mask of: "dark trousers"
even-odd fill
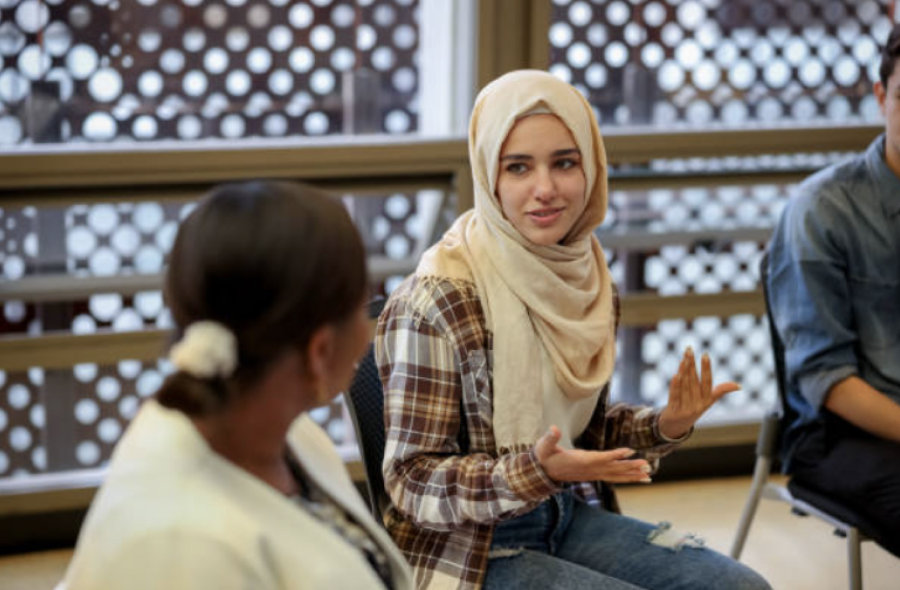
[[[900,444],[874,436],[833,415],[827,415],[824,428],[803,439],[794,455],[793,477],[796,481],[837,499],[863,516],[875,530],[873,535],[882,546],[896,556],[900,557]]]

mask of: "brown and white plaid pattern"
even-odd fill
[[[498,455],[492,431],[492,336],[486,331],[483,311],[474,283],[413,275],[393,292],[376,326],[375,355],[385,392],[386,447],[383,467],[385,486],[393,504],[385,516],[386,527],[413,567],[418,588],[480,588],[486,570],[494,523],[526,513],[562,488],[543,472],[532,447]],[[608,407],[608,384],[587,429],[575,444],[582,448],[603,449],[627,446],[642,451],[651,462],[678,446],[664,440],[658,432],[658,411],[645,407],[617,404]],[[566,484],[584,501],[618,510],[611,488],[598,482]],[[461,418],[466,420],[469,436],[469,453],[460,455],[459,436]],[[614,303],[618,322],[618,297]]]

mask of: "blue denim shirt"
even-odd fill
[[[788,464],[795,445],[822,420],[820,411],[826,394],[836,382],[855,374],[900,404],[900,180],[886,165],[884,155],[884,135],[880,136],[861,154],[814,174],[801,184],[783,212],[770,244],[768,289],[776,326],[784,342],[788,401],[799,416],[785,434],[784,451]]]

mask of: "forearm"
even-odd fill
[[[900,442],[900,405],[869,385],[866,381],[856,376],[852,376],[838,382],[829,390],[824,403],[825,408],[858,427],[876,436],[886,439]]]
[[[451,456],[414,453],[403,460],[389,459],[385,465],[386,487],[393,504],[404,514],[420,526],[436,530],[448,530],[467,523],[488,524],[526,512],[558,490],[557,484],[547,477],[532,451],[505,455],[495,459],[484,453]],[[387,451],[397,458],[397,453],[405,454],[398,446],[389,443]]]

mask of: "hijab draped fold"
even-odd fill
[[[522,449],[533,445],[551,423],[559,425],[568,444],[585,429],[603,386],[608,382],[613,370],[615,347],[612,286],[603,250],[592,232],[604,219],[607,207],[606,154],[591,106],[574,87],[543,71],[522,70],[506,74],[485,87],[476,99],[469,126],[469,154],[474,184],[474,208],[458,218],[442,239],[425,253],[417,269],[418,276],[473,281],[482,302],[488,330],[493,335],[493,427],[498,450]],[[580,152],[586,184],[584,210],[561,243],[544,247],[528,241],[504,216],[495,192],[502,144],[518,119],[531,114],[550,112],[567,126]]]

